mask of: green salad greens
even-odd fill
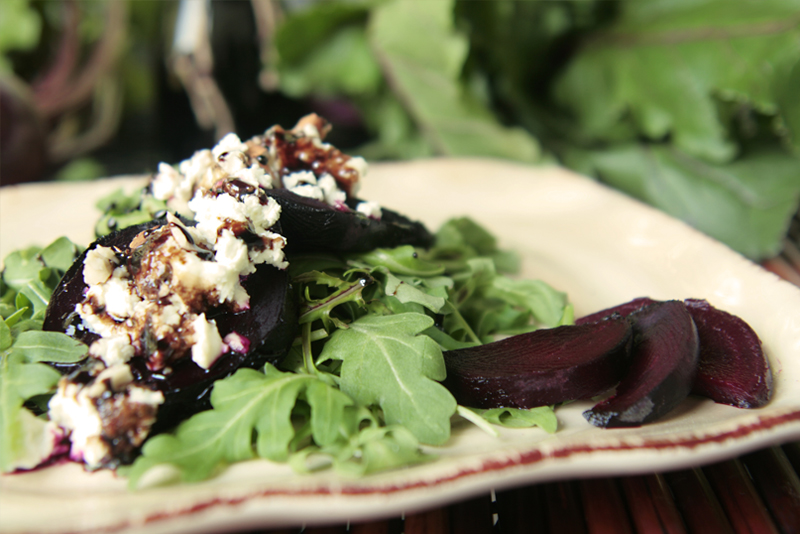
[[[20,468],[34,468],[41,460],[41,448],[45,449],[54,438],[45,420],[34,415],[45,411],[47,398],[53,393],[61,374],[43,362],[69,363],[79,361],[87,355],[87,347],[63,333],[41,331],[46,308],[54,289],[79,252],[79,248],[65,238],[60,238],[43,249],[34,247],[12,253],[4,259],[4,267],[0,281],[0,469],[5,472]]]
[[[300,333],[287,357],[277,367],[269,364],[260,370],[242,369],[215,383],[211,397],[212,408],[181,422],[174,431],[150,437],[133,465],[120,468],[134,488],[170,481],[196,481],[208,478],[230,463],[255,458],[288,463],[300,473],[331,467],[343,475],[355,476],[425,461],[435,457],[435,446],[447,444],[454,418],[459,416],[494,434],[494,425],[513,427],[538,426],[550,433],[557,429],[553,408],[477,410],[461,407],[441,382],[445,377],[443,350],[481,344],[503,336],[572,322],[572,308],[564,294],[539,281],[513,278],[519,262],[514,254],[499,249],[495,238],[472,220],[463,218],[446,222],[437,233],[435,245],[426,251],[408,246],[343,256],[309,254],[292,257],[289,268],[293,286],[300,296]],[[35,467],[21,462],[31,445],[46,439],[47,421],[39,416],[60,375],[42,361],[75,362],[86,356],[86,347],[63,334],[41,331],[41,321],[54,286],[79,249],[63,238],[43,250],[34,248],[12,254],[5,260],[2,291],[0,394],[2,401],[0,455],[4,472],[17,467]]]

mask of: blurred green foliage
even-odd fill
[[[570,1],[491,2],[390,0],[353,2],[342,0],[313,3],[287,15],[275,38],[281,87],[295,97],[322,96],[346,99],[358,107],[375,140],[363,150],[370,157],[404,158],[429,155],[501,157],[530,163],[556,161],[608,183],[683,220],[754,259],[777,254],[800,197],[800,4],[795,0]]]
[[[681,219],[754,259],[776,255],[800,200],[800,0],[529,0],[464,1],[460,0],[250,0],[252,18],[258,18],[257,4],[273,6],[270,30],[249,46],[262,49],[260,69],[272,75],[262,91],[308,105],[326,115],[332,104],[353,114],[366,134],[367,143],[349,149],[372,159],[403,159],[441,155],[494,157],[534,164],[557,162],[600,180]],[[174,25],[177,2],[129,2],[127,35],[118,70],[124,89],[125,114],[146,109],[159,97],[152,63],[164,59],[165,31]],[[0,3],[0,53],[34,47],[42,23],[24,0],[5,0]],[[101,3],[81,2],[90,6],[80,34],[88,41],[102,32]],[[225,72],[230,55],[216,62],[214,74]],[[55,12],[54,2],[36,3],[42,13]],[[213,14],[233,3],[211,2]],[[259,84],[257,79],[238,79],[239,84]]]

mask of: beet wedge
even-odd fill
[[[300,196],[286,189],[268,189],[266,194],[276,200],[281,206],[281,217],[282,233],[287,239],[286,251],[288,255],[305,252],[332,252],[341,253],[370,251],[376,248],[389,248],[405,245],[427,248],[433,244],[434,238],[424,225],[383,207],[381,219],[368,217],[353,210],[359,201],[351,198],[346,201],[350,209],[338,209],[318,200]]]
[[[623,375],[628,364],[628,351],[631,339],[631,329],[627,321],[619,317],[613,317],[604,321],[582,326],[569,325],[535,331],[480,346],[444,352],[447,374],[444,383],[460,404],[480,408],[507,407],[528,408],[595,396],[613,387]]]
[[[586,324],[598,321],[607,318],[613,314],[617,314],[623,317],[626,317],[650,304],[658,302],[648,297],[639,297],[627,302],[608,308],[599,311],[589,315],[581,317],[575,320],[575,324]]]
[[[770,401],[772,393],[772,373],[768,360],[763,351],[761,341],[753,329],[741,318],[713,307],[707,301],[700,299],[686,299],[685,304],[696,325],[700,341],[700,362],[692,393],[710,398],[716,402],[742,408],[755,408],[763,406]]]
[[[714,307],[704,299],[685,299],[684,303],[697,328],[700,347],[699,367],[691,393],[709,398],[716,402],[740,408],[756,408],[766,405],[772,397],[772,372],[758,335],[745,321],[734,315]],[[626,316],[656,301],[647,297],[641,297],[625,303],[599,311],[576,320],[576,324],[587,324],[601,319],[615,313]]]
[[[235,313],[223,308],[212,308],[206,312],[208,318],[215,320],[222,337],[233,332],[247,340],[247,349],[241,352],[229,351],[220,356],[209,369],[202,369],[189,358],[172,363],[168,373],[150,370],[143,358],[135,357],[129,362],[136,383],[164,393],[165,401],[159,408],[158,422],[153,429],[154,433],[170,427],[194,413],[208,408],[211,388],[214,381],[229,375],[240,367],[259,368],[267,362],[276,364],[286,355],[298,331],[296,297],[291,287],[288,273],[268,265],[261,265],[241,283],[250,296],[250,309]],[[83,328],[81,320],[75,312],[75,305],[82,300],[86,286],[83,277],[83,264],[88,251],[98,246],[115,247],[124,251],[135,236],[141,232],[162,225],[164,219],[126,228],[103,237],[92,243],[65,274],[55,291],[48,307],[43,326],[45,330],[65,332],[89,345],[99,336]],[[52,364],[64,374],[80,374],[81,364],[66,365]]]
[[[630,368],[619,384],[615,395],[584,412],[584,417],[593,425],[606,428],[638,426],[655,420],[669,412],[689,395],[697,372],[699,356],[699,346],[697,330],[691,317],[684,304],[679,301],[667,301],[649,305],[628,316],[633,329],[633,342]]]

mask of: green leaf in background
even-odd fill
[[[3,0],[0,4],[0,72],[10,72],[11,67],[5,55],[8,50],[27,50],[36,46],[41,32],[42,22],[37,12],[32,8],[27,0]]]
[[[539,161],[540,148],[536,140],[521,128],[503,126],[483,103],[467,90],[461,78],[469,47],[468,39],[455,29],[453,18],[453,0],[430,0],[423,2],[412,0],[392,0],[380,4],[372,10],[368,28],[370,42],[393,92],[398,95],[422,132],[441,155],[494,156],[530,162]]]
[[[405,313],[385,316],[367,315],[355,321],[345,330],[337,330],[325,345],[319,360],[342,360],[340,389],[362,405],[376,404],[382,408],[387,425],[399,424],[409,429],[423,444],[443,444],[450,436],[450,419],[456,408],[455,398],[437,381],[445,378],[445,368],[441,350],[430,337],[417,335],[434,324],[429,316],[416,313]]]
[[[617,2],[619,13],[612,27],[596,33],[588,40],[553,88],[556,99],[575,113],[588,136],[601,140],[608,139],[604,132],[613,131],[618,123],[629,123],[635,133],[654,140],[670,137],[677,147],[697,157],[716,162],[730,161],[738,151],[726,123],[718,111],[718,101],[735,102],[738,107],[750,107],[763,114],[774,115],[778,110],[774,80],[775,74],[800,61],[800,3],[796,0],[772,0],[756,2],[730,2],[726,0],[691,0],[667,5],[659,1]]]
[[[371,94],[377,91],[383,81],[381,71],[369,47],[363,27],[351,25],[343,28],[328,39],[324,44],[316,49],[297,66],[286,62],[281,63],[280,76],[282,90],[290,96],[301,97],[312,93],[318,96]]]
[[[772,257],[781,250],[783,238],[800,199],[800,162],[790,155],[774,149],[759,151],[726,165],[713,165],[666,146],[653,146],[630,144],[581,154],[583,165],[587,165],[607,183],[631,194],[680,219],[752,258]]]
[[[784,128],[787,140],[796,155],[800,153],[800,98],[796,95],[800,94],[800,61],[797,61],[794,65],[786,69],[786,72],[780,73],[776,78],[775,88],[776,100],[779,112],[779,122],[778,126]]]
[[[94,159],[85,157],[72,160],[59,170],[54,179],[60,181],[87,181],[96,179],[106,175],[106,171],[103,165]]]

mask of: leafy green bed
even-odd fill
[[[494,237],[469,219],[454,219],[438,231],[434,248],[425,251],[406,246],[344,257],[321,255],[292,257],[289,273],[301,299],[301,334],[279,369],[269,364],[262,370],[243,369],[215,383],[211,399],[213,408],[187,419],[173,432],[151,437],[132,466],[120,468],[134,488],[168,480],[196,481],[212,476],[229,463],[258,457],[289,463],[300,472],[332,467],[344,475],[359,475],[429,460],[433,456],[422,452],[421,444],[442,445],[450,438],[451,418],[461,416],[494,433],[493,424],[517,427],[537,425],[549,432],[557,430],[553,408],[474,410],[456,405],[456,401],[440,382],[446,376],[442,351],[483,343],[501,336],[572,322],[572,309],[564,294],[539,281],[510,278],[518,263],[514,255],[498,249]],[[60,375],[44,361],[74,362],[86,356],[86,347],[63,334],[41,331],[42,319],[54,287],[79,250],[63,237],[45,249],[32,248],[6,257],[2,280],[2,296],[0,389],[2,437],[0,455],[4,472],[20,467],[36,443],[46,442],[48,430],[45,415],[39,416]]]

